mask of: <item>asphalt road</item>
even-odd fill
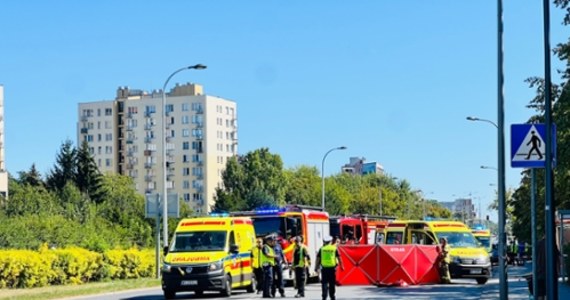
[[[499,283],[495,275],[486,285],[478,285],[475,280],[454,279],[450,285],[432,285],[397,287],[355,286],[343,286],[337,287],[337,300],[360,299],[395,299],[402,300],[407,299],[411,300],[426,299],[498,299]],[[78,300],[160,300],[164,299],[161,288],[153,288],[82,297],[68,298]],[[530,271],[530,263],[522,267],[509,267],[509,299],[528,299],[528,290],[525,281],[519,276]],[[218,293],[206,293],[201,297],[197,297],[191,293],[178,293],[176,299],[229,299],[220,297]],[[320,284],[308,284],[305,299],[321,299]],[[261,299],[261,295],[247,293],[243,291],[234,291],[230,299]],[[286,287],[286,298],[292,299],[296,292],[292,287]]]

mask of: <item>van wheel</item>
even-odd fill
[[[232,288],[232,284],[230,275],[226,275],[225,286],[224,285],[224,290],[222,290],[221,295],[224,297],[229,297],[231,296]]]
[[[488,278],[476,278],[477,283],[481,285],[485,284],[488,280]]]
[[[167,299],[174,299],[176,296],[176,292],[171,290],[166,290],[162,291],[164,292],[164,298]]]
[[[254,276],[252,276],[251,283],[248,287],[247,285],[246,292],[249,293],[254,293],[255,291],[256,281]]]
[[[199,297],[203,296],[204,292],[203,290],[197,290],[194,292],[197,297]]]

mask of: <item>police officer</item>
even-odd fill
[[[445,237],[441,237],[439,241],[440,242],[440,246],[439,251],[440,251],[439,258],[439,270],[441,282],[446,284],[451,283],[450,278],[449,268],[450,260],[450,247]]]
[[[294,242],[295,240],[295,247],[293,253],[293,266],[295,274],[295,282],[297,289],[297,293],[294,298],[299,298],[304,297],[305,287],[305,279],[306,269],[308,265],[309,267],[311,262],[308,249],[303,243],[303,239],[302,236],[296,236]]]
[[[322,267],[321,279],[322,287],[322,299],[325,300],[327,299],[327,293],[331,300],[335,300],[336,271],[336,265],[340,266],[341,270],[344,270],[344,268],[338,251],[336,245],[331,244],[332,240],[331,236],[326,236],[323,240],[324,244],[319,250],[317,256],[315,270],[317,272],[319,272],[319,267]]]
[[[261,259],[262,259],[263,240],[260,238],[256,238],[256,245],[252,248],[251,253],[251,263],[256,281],[256,287],[257,295],[261,293],[263,289],[263,272]]]
[[[273,282],[273,268],[275,265],[275,259],[276,257],[272,245],[274,239],[272,235],[270,235],[265,238],[265,243],[262,249],[262,258],[261,260],[263,272],[263,291],[262,298],[272,298],[270,293]]]
[[[286,259],[284,255],[283,250],[280,244],[274,236],[271,245],[273,249],[275,257],[275,264],[273,268],[273,277],[274,281],[271,290],[271,294],[274,298],[278,289],[281,297],[285,297],[284,283],[283,276],[283,263],[286,263]]]

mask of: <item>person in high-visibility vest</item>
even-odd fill
[[[306,269],[308,265],[309,267],[311,262],[309,252],[307,248],[303,243],[303,237],[298,235],[295,239],[295,247],[293,253],[293,265],[295,277],[295,282],[297,289],[297,293],[294,298],[300,298],[305,297],[305,281]]]
[[[263,289],[263,272],[261,260],[263,245],[263,240],[260,238],[256,238],[256,245],[252,248],[251,253],[251,263],[256,282],[256,287],[257,295],[261,293]]]
[[[271,234],[265,238],[265,243],[262,248],[261,263],[263,271],[263,291],[262,298],[272,298],[271,293],[271,288],[273,284],[273,268],[275,265],[275,260],[276,256],[273,249],[272,245],[274,238]]]
[[[335,290],[336,280],[336,267],[339,266],[344,272],[344,268],[338,251],[336,245],[331,244],[332,240],[331,236],[326,236],[323,240],[324,244],[319,250],[317,256],[315,270],[317,272],[321,271],[322,297],[323,300],[327,300],[327,294],[331,300],[335,300],[335,296],[336,288]]]

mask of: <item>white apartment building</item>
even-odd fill
[[[5,160],[5,147],[4,142],[5,138],[4,121],[4,89],[3,85],[0,85],[0,195],[6,198],[8,197],[8,173],[6,169]]]
[[[150,93],[119,86],[115,100],[79,103],[78,144],[86,140],[99,168],[102,173],[117,173],[130,176],[134,180],[137,190],[143,194],[162,194],[164,179],[163,140],[165,143],[167,168],[166,173],[166,183],[169,194],[176,193],[197,213],[208,213],[214,204],[215,188],[223,186],[221,175],[228,159],[237,154],[237,119],[236,102],[204,94],[202,86],[190,83],[182,85],[177,85],[166,94],[166,104],[162,107],[162,95],[160,89]],[[165,122],[165,135],[162,130],[163,115]]]

